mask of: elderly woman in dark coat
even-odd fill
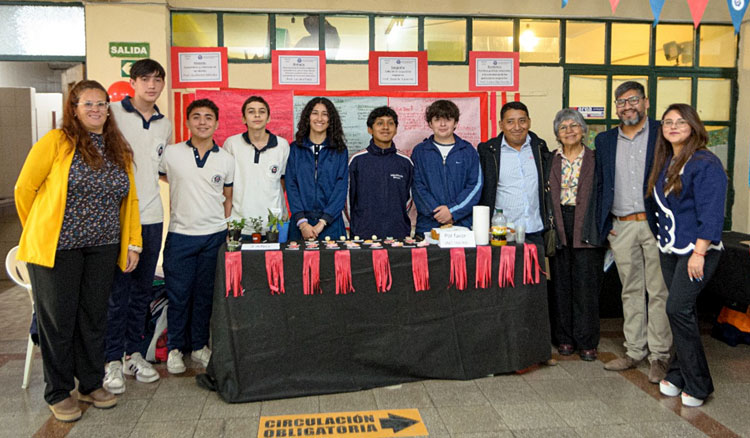
[[[595,218],[596,207],[595,152],[587,148],[583,142],[589,130],[581,114],[574,109],[563,109],[557,113],[553,125],[560,146],[551,158],[548,182],[548,203],[552,212],[557,236],[557,248],[551,262],[554,291],[550,310],[554,337],[561,355],[570,355],[577,349],[583,360],[592,361],[596,359],[600,333],[599,324],[599,293],[602,276],[603,250],[597,246],[599,241]]]

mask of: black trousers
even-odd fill
[[[604,250],[600,248],[572,248],[575,206],[561,206],[567,245],[556,250],[555,256],[550,259],[554,290],[550,311],[554,339],[558,344],[571,344],[580,350],[597,348],[600,339],[599,296],[603,274],[603,262]]]
[[[721,255],[719,251],[711,250],[706,252],[704,263],[704,276],[702,281],[690,281],[687,271],[687,265],[690,255],[660,254],[661,268],[669,294],[667,301],[666,310],[673,336],[673,343],[675,350],[675,355],[670,365],[666,378],[670,382],[688,394],[699,399],[705,399],[713,392],[714,388],[700,336],[696,307],[696,302],[699,294],[712,277],[718,265]]]
[[[46,387],[44,396],[47,403],[54,404],[67,398],[75,387],[74,377],[79,381],[78,391],[82,394],[87,394],[101,387],[104,374],[104,342],[108,303],[119,251],[119,244],[57,251],[54,268],[49,268],[32,264],[28,265],[35,303]]]

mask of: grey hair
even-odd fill
[[[566,121],[571,120],[580,125],[581,127],[583,137],[582,138],[582,144],[585,144],[585,140],[587,139],[588,127],[583,117],[580,112],[574,109],[570,108],[566,108],[559,111],[556,115],[553,122],[553,127],[556,138],[560,138],[558,136],[559,128],[562,123]]]

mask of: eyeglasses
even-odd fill
[[[661,125],[667,128],[672,128],[673,126],[677,128],[682,128],[688,125],[687,121],[683,119],[679,119],[675,120],[668,119],[666,120],[662,120]]]
[[[572,123],[568,125],[560,125],[558,129],[559,132],[564,132],[576,130],[582,127],[581,126],[581,125],[576,123]]]
[[[106,110],[109,106],[109,102],[103,101],[95,102],[87,101],[85,102],[79,102],[75,105],[81,106],[84,106],[86,110],[92,110],[96,108],[96,109],[101,110]]]
[[[644,97],[640,96],[632,96],[628,98],[616,99],[615,102],[616,107],[623,107],[628,103],[632,105],[633,106],[638,105],[642,98]]]

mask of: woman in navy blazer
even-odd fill
[[[671,104],[664,113],[656,145],[654,165],[649,180],[649,194],[658,204],[658,242],[662,272],[669,291],[666,309],[673,335],[676,352],[666,377],[660,384],[661,393],[668,396],[681,395],[683,406],[699,407],[714,389],[702,344],[697,320],[696,301],[700,292],[715,272],[723,245],[721,241],[727,188],[727,177],[721,161],[707,149],[708,135],[696,111],[687,104]]]

